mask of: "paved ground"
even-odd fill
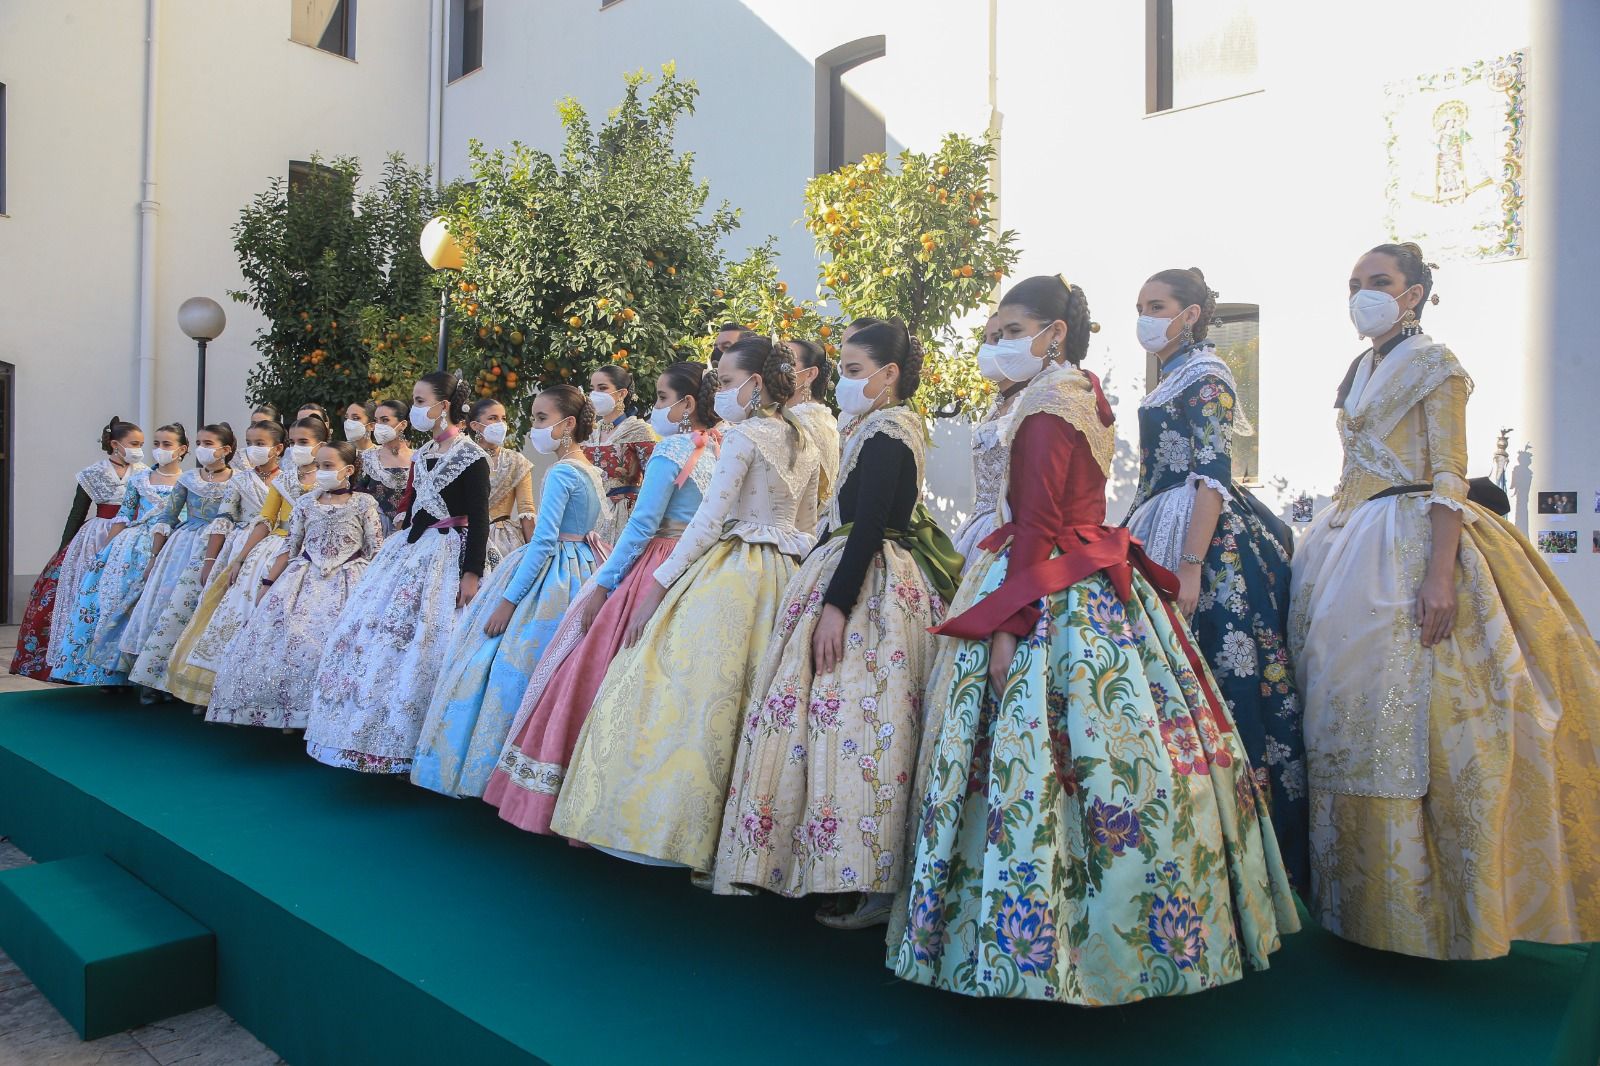
[[[283,1060],[215,1006],[90,1042],[82,1042],[64,1019],[0,949],[0,1066],[283,1066]],[[0,835],[0,871],[28,864],[33,860]],[[8,667],[15,645],[17,626],[0,627],[0,671]],[[48,687],[40,683],[0,672],[0,692]]]

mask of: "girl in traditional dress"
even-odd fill
[[[20,627],[10,672],[42,681],[50,680],[52,670],[62,662],[56,643],[65,638],[77,596],[87,569],[107,541],[125,495],[128,474],[145,468],[142,459],[143,434],[137,426],[114,416],[100,434],[100,447],[108,456],[76,474],[77,487],[60,546],[36,581]]]
[[[834,495],[840,462],[840,436],[838,420],[826,402],[834,377],[834,369],[822,345],[808,340],[792,340],[787,343],[796,356],[796,391],[786,408],[808,434],[820,457],[817,519],[820,523],[823,510]],[[816,522],[807,525],[804,515],[798,522],[807,532],[816,532]]]
[[[1292,882],[1304,891],[1309,879],[1308,811],[1300,704],[1287,649],[1291,545],[1282,544],[1250,507],[1232,472],[1232,439],[1254,431],[1237,402],[1237,388],[1230,370],[1206,338],[1216,301],[1199,268],[1163,270],[1150,278],[1139,293],[1137,331],[1142,347],[1159,361],[1159,383],[1139,405],[1140,479],[1126,525],[1151,559],[1179,577],[1178,609],[1185,615],[1226,702],[1254,769],[1271,802],[1273,823]]]
[[[400,504],[410,476],[412,450],[406,439],[408,409],[404,402],[397,400],[383,400],[375,404],[371,435],[375,447],[359,453],[360,474],[355,488],[373,496],[378,503],[385,536],[395,528],[397,519],[403,521],[404,514]]]
[[[1029,382],[1003,432],[1012,462],[998,530],[985,541],[938,633],[944,636],[927,728],[934,731],[919,758],[920,822],[902,926],[890,940],[890,965],[901,978],[960,993],[1103,1005],[1198,991],[1241,979],[1246,963],[1259,969],[1298,921],[1265,801],[1214,682],[1170,596],[1177,590],[1173,576],[1150,563],[1125,530],[1105,526],[1105,487],[1114,449],[1113,415],[1095,377],[1078,369],[1092,328],[1083,291],[1054,276],[1018,282],[1001,301],[999,368],[1010,380]]]
[[[387,539],[331,630],[317,675],[306,736],[308,754],[326,764],[367,772],[404,774],[410,771],[421,728],[442,666],[458,612],[473,600],[484,572],[488,537],[488,465],[486,456],[464,431],[470,410],[469,389],[452,373],[437,370],[415,382],[409,421],[420,432],[432,433],[432,439],[414,454],[406,530]]]
[[[1345,464],[1332,503],[1308,532],[1294,560],[1290,640],[1304,705],[1311,802],[1311,911],[1325,929],[1370,947],[1440,960],[1504,956],[1514,940],[1562,943],[1600,940],[1600,665],[1600,653],[1576,607],[1539,554],[1511,524],[1468,498],[1465,407],[1473,383],[1450,350],[1421,331],[1420,318],[1434,280],[1418,246],[1382,244],[1358,260],[1349,282],[1351,320],[1373,346],[1354,362],[1336,401]]]
[[[295,470],[279,467],[285,448],[285,430],[275,422],[257,422],[246,430],[247,469],[230,482],[240,495],[241,520],[229,538],[187,627],[173,649],[165,687],[173,697],[201,708],[208,704],[214,677],[226,649],[254,607],[254,581],[280,550],[289,512],[301,484]],[[312,417],[295,426],[293,439],[297,448],[326,435],[326,426]]]
[[[483,798],[500,809],[500,817],[526,830],[549,834],[551,817],[579,732],[612,661],[619,653],[634,604],[662,562],[668,558],[708,489],[720,447],[713,397],[717,378],[698,363],[675,363],[658,378],[650,425],[661,438],[647,463],[640,493],[621,538],[572,606],[537,665]]]
[[[922,493],[927,437],[924,421],[906,402],[919,386],[923,351],[900,322],[886,322],[856,331],[842,349],[837,399],[846,418],[841,480],[823,522],[824,539],[788,584],[778,628],[768,646],[744,718],[715,870],[715,891],[757,887],[788,896],[846,896],[845,907],[829,908],[824,919],[850,928],[884,921],[906,866],[901,849],[913,797],[909,786],[922,722],[923,690],[935,649],[929,627],[941,622],[961,566],[943,535],[913,517]]]
[[[606,489],[606,505],[596,529],[598,538],[606,544],[613,544],[625,526],[642,480],[644,468],[656,439],[648,423],[627,413],[626,406],[632,394],[633,380],[627,369],[607,364],[591,374],[589,399],[597,414],[596,434],[583,446],[588,458],[604,474]]]
[[[613,660],[580,735],[552,820],[552,831],[638,862],[685,866],[704,875],[712,869],[743,709],[751,696],[755,672],[778,620],[784,588],[814,538],[794,525],[801,502],[814,495],[819,461],[806,435],[781,413],[795,386],[794,355],[783,345],[752,335],[734,344],[721,358],[713,410],[730,424],[705,498],[677,545],[638,595],[624,640],[626,648]]]
[[[249,417],[248,428],[267,422],[281,425],[276,407],[269,403],[262,403],[253,409]],[[247,449],[241,447],[230,461],[230,465],[236,470],[244,471],[252,468],[247,457]]]
[[[533,403],[529,441],[538,452],[558,456],[542,483],[538,527],[529,543],[512,551],[457,627],[423,727],[411,775],[415,784],[452,796],[481,796],[495,767],[540,656],[597,560],[593,532],[604,499],[601,478],[580,447],[594,428],[594,412],[583,392],[560,384],[540,393]]]
[[[977,354],[979,373],[996,386],[996,396],[992,406],[972,428],[972,460],[974,483],[973,510],[956,529],[952,537],[955,549],[965,560],[964,566],[971,566],[980,555],[978,545],[999,527],[998,501],[1004,491],[1009,459],[1008,449],[1001,442],[1008,415],[1026,383],[1009,381],[996,365],[997,344],[1000,339],[998,316],[991,316],[984,328],[984,337]]]
[[[474,403],[469,426],[487,455],[490,468],[490,548],[503,560],[532,539],[537,514],[534,499],[532,463],[516,449],[503,447],[509,427],[504,406],[493,398],[483,398]]]
[[[125,684],[128,675],[118,644],[142,592],[152,559],[153,528],[164,512],[165,503],[183,473],[181,463],[188,450],[188,437],[180,423],[160,427],[152,436],[152,458],[156,467],[130,473],[123,504],[110,528],[107,544],[86,570],[62,652],[61,667],[52,669],[53,680],[109,686]]]
[[[375,410],[373,404],[353,402],[347,405],[344,414],[344,439],[355,447],[358,453],[375,447],[370,432]]]
[[[377,503],[371,496],[349,489],[357,467],[357,451],[347,442],[323,444],[315,462],[317,487],[297,498],[292,508],[285,548],[251,584],[258,602],[219,666],[207,721],[288,729],[305,728],[327,634],[335,619],[339,618],[371,561],[380,549],[382,534]]]
[[[166,678],[171,652],[197,606],[203,588],[217,564],[229,536],[242,519],[244,503],[232,480],[251,476],[232,469],[228,464],[237,443],[227,422],[204,426],[195,438],[196,468],[186,472],[165,504],[164,513],[153,529],[151,574],[119,645],[125,656],[131,657],[130,681],[142,687],[141,701],[152,702],[166,691]]]

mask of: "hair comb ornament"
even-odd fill
[[[1074,287],[1071,282],[1069,282],[1063,273],[1057,273],[1056,277],[1067,290],[1070,293]]]
[[[1440,297],[1438,293],[1431,293],[1429,300],[1430,305],[1438,306],[1440,302]]]
[[[1099,323],[1092,320],[1089,325],[1089,330],[1092,335],[1100,332],[1101,327]]]

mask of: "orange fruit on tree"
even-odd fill
[[[510,333],[509,338],[514,345],[521,345],[524,340],[524,335],[519,330],[514,330]]]
[[[826,338],[831,335],[831,327],[825,324],[820,326],[818,331],[820,336]]]
[[[489,333],[488,329],[484,327],[480,327],[477,332],[477,334],[480,339],[484,339],[488,337]]]
[[[303,321],[309,320],[309,313],[305,311],[301,311],[299,314],[299,318]]]
[[[574,329],[579,328],[582,324],[582,319],[575,315],[568,319],[568,326]]]
[[[784,282],[780,281],[777,285],[777,291],[781,294],[786,294],[788,290],[788,285]]]
[[[974,268],[969,264],[967,265],[963,265],[960,269],[960,275],[964,278],[969,278],[973,276],[974,272]]]
[[[607,298],[602,297],[597,300],[596,304],[597,308],[602,309],[602,310],[609,306],[610,300]]]

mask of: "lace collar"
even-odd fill
[[[1026,418],[1037,413],[1054,414],[1082,433],[1102,473],[1108,476],[1115,447],[1114,428],[1103,421],[1100,414],[1100,393],[1095,381],[1090,375],[1068,364],[1054,364],[1036,376],[1018,398],[1011,414],[1001,430],[1000,442],[1009,449]]]
[[[843,443],[840,470],[833,486],[833,495],[829,505],[826,526],[834,530],[842,524],[839,495],[856,465],[864,444],[872,437],[880,434],[889,436],[907,445],[914,457],[919,495],[925,474],[925,462],[928,437],[926,426],[920,415],[908,406],[902,404],[877,410],[849,423],[848,434]],[[882,491],[891,491],[887,485]]]
[[[489,461],[490,475],[489,505],[491,510],[514,492],[523,477],[527,475],[531,468],[530,459],[518,452],[502,447],[493,457],[485,453]]]
[[[680,470],[679,484],[683,483],[681,473],[696,449],[695,433],[674,433],[662,439],[656,446],[651,456],[663,456]],[[718,438],[708,436],[705,445],[705,452],[701,454],[687,476],[697,487],[703,495],[708,492],[715,467],[715,461],[720,451]]]
[[[122,501],[129,480],[134,474],[149,469],[142,463],[130,464],[125,474],[120,475],[109,459],[103,459],[79,472],[76,479],[78,483],[96,504],[108,504]]]
[[[412,454],[414,495],[413,512],[425,511],[440,522],[450,518],[450,512],[440,493],[477,460],[487,460],[487,456],[477,444],[463,435],[446,451],[441,451],[437,440],[431,440]],[[430,468],[427,462],[430,458],[438,461]]]
[[[740,435],[749,440],[796,498],[803,495],[820,462],[817,450],[810,437],[797,423],[778,415],[752,416],[732,425],[725,431],[727,435]]]
[[[1215,345],[1207,341],[1192,346],[1169,361],[1157,386],[1140,403],[1141,410],[1163,406],[1176,400],[1197,382],[1206,377],[1216,377],[1237,397],[1238,389],[1229,367],[1215,352]],[[1253,434],[1253,427],[1240,405],[1236,403],[1234,407],[1233,432],[1234,436],[1249,436]]]

